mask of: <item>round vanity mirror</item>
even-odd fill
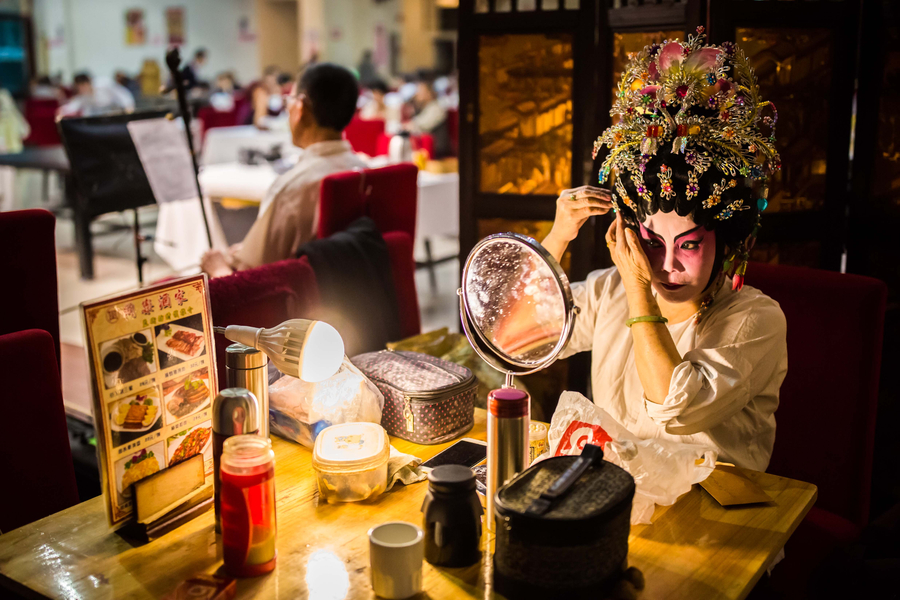
[[[508,233],[489,236],[476,245],[467,258],[462,277],[462,287],[459,291],[463,328],[472,346],[492,366],[508,374],[523,375],[541,370],[553,362],[569,341],[578,309],[574,305],[567,277],[555,259],[535,240],[519,234]]]

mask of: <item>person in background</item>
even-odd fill
[[[268,129],[266,122],[267,118],[278,116],[284,112],[284,104],[282,88],[278,81],[279,71],[276,66],[270,66],[265,69],[262,79],[253,86],[250,92],[250,96],[252,108],[252,123],[260,129]]]
[[[380,80],[375,80],[368,85],[370,91],[371,97],[364,105],[360,111],[359,117],[364,120],[387,120],[388,109],[385,103],[385,97],[389,91],[386,83]]]
[[[357,69],[360,85],[363,87],[367,87],[371,88],[371,84],[379,80],[379,78],[376,67],[373,62],[373,54],[371,50],[365,50],[362,55],[360,62]]]
[[[28,123],[19,111],[10,93],[6,89],[0,88],[0,154],[21,152],[24,139],[30,135],[30,128]],[[12,209],[14,200],[15,168],[11,167],[0,167],[0,212]]]
[[[241,89],[237,83],[232,72],[226,71],[217,75],[214,88],[213,86],[213,93],[221,93],[232,94]]]
[[[205,48],[200,48],[195,51],[193,60],[182,69],[182,74],[185,86],[185,89],[189,90],[197,86],[204,81],[203,74],[204,67],[207,62],[207,52]]]
[[[414,134],[430,134],[434,139],[434,158],[442,158],[452,154],[449,133],[446,110],[438,100],[431,82],[428,78],[423,76],[419,79],[413,103],[415,109],[415,113],[410,122],[404,127]]]
[[[237,89],[232,72],[224,72],[217,75],[215,86],[209,96],[209,104],[216,110],[220,112],[229,112],[235,109],[235,94]]]
[[[94,116],[122,112],[133,112],[135,107],[135,101],[133,96],[127,89],[108,78],[98,78],[95,84],[87,73],[81,72],[74,77],[75,96],[58,110],[61,117],[84,116]]]
[[[233,246],[229,251],[211,250],[204,255],[201,261],[202,270],[212,277],[226,276],[235,271],[294,257],[301,245],[314,238],[317,226],[320,180],[331,174],[365,167],[365,163],[355,154],[347,141],[342,139],[342,132],[354,115],[359,92],[355,76],[344,67],[322,62],[303,72],[287,100],[287,108],[293,143],[304,150],[298,164],[275,180],[262,201],[257,219],[241,244]]]
[[[285,94],[289,94],[293,86],[295,80],[294,76],[289,73],[280,73],[277,77],[277,81],[283,95]]]
[[[115,71],[114,79],[116,83],[129,91],[135,99],[141,96],[141,88],[139,83],[135,79],[130,77],[122,70]]]

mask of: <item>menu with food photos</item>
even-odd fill
[[[81,305],[92,377],[94,422],[100,458],[100,472],[110,525],[116,527],[127,522],[134,511],[134,483],[199,454],[203,455],[207,479],[213,472],[211,402],[218,392],[207,280],[205,274],[169,281],[126,294]]]

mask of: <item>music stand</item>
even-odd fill
[[[156,204],[156,200],[127,127],[128,122],[139,120],[164,118],[167,113],[163,111],[150,111],[137,113],[90,117],[60,119],[58,123],[61,138],[71,166],[71,172],[77,191],[74,198],[74,212],[83,220],[81,225],[75,224],[77,233],[90,235],[90,223],[95,217],[112,212],[134,211],[134,221],[133,232],[139,283],[143,284],[142,266],[147,259],[143,257],[139,243],[145,240],[139,233],[138,208]]]

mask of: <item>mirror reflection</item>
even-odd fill
[[[564,331],[567,314],[563,288],[548,264],[536,251],[521,241],[508,238],[497,238],[481,246],[471,258],[463,284],[470,319],[485,341],[503,358],[520,365],[538,365],[553,357],[555,349]]]

